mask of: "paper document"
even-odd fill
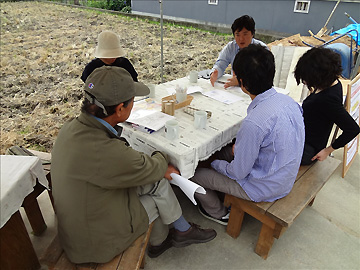
[[[187,94],[192,94],[198,92],[202,93],[203,92],[203,88],[199,86],[188,86],[187,90]]]
[[[172,178],[173,179],[169,182],[172,184],[179,186],[184,193],[193,203],[194,205],[198,205],[197,204],[195,200],[194,195],[195,192],[203,194],[207,194],[206,193],[205,189],[201,186],[177,174],[173,173],[169,174]]]
[[[176,117],[172,116],[166,114],[159,111],[158,111],[139,109],[140,110],[132,111],[130,115],[130,117],[126,121],[149,129],[156,131],[163,127],[167,121],[175,118]]]
[[[224,103],[227,104],[231,104],[236,102],[242,100],[242,97],[235,95],[226,91],[220,90],[215,90],[217,89],[210,91],[208,91],[203,93],[204,95],[219,101]]]

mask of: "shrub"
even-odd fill
[[[120,11],[130,13],[131,9],[131,1],[121,0],[104,0],[100,1],[94,0],[88,0],[87,2],[87,6],[104,9],[112,10],[116,11]]]

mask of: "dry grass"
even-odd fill
[[[39,2],[11,2],[1,4],[1,59],[0,63],[1,71],[0,87],[1,109],[1,154],[5,153],[6,149],[15,144],[47,151],[50,151],[60,128],[64,122],[76,116],[79,112],[82,96],[82,83],[80,76],[85,65],[91,61],[98,34],[104,30],[113,30],[120,35],[123,46],[139,75],[139,80],[148,83],[160,83],[160,25],[141,20],[92,11]],[[200,70],[211,68],[221,49],[231,38],[197,30],[180,28],[175,26],[165,26],[164,39],[164,77],[166,81],[185,76],[188,71],[193,69]]]

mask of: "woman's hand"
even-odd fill
[[[318,153],[311,159],[312,161],[317,160],[322,161],[326,159],[335,149],[331,148],[333,147],[331,146],[328,147],[323,149]]]

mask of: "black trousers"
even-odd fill
[[[304,148],[303,154],[301,162],[301,165],[310,165],[310,164],[315,161],[311,161],[311,160],[318,152],[315,148],[310,145],[305,143]]]

